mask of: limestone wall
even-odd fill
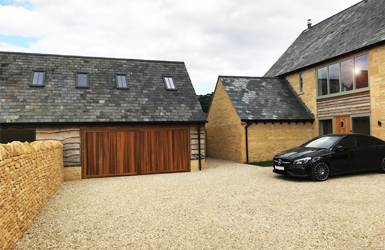
[[[369,76],[371,101],[371,105],[372,135],[385,140],[385,45],[380,47],[375,48],[369,51]],[[382,124],[381,126],[377,125],[379,120]]]
[[[239,162],[245,162],[245,150],[243,150],[242,146],[244,131],[244,125],[242,125],[241,121],[230,99],[221,82],[218,81],[208,116],[208,123],[206,124],[207,140],[207,153],[208,157],[223,159]]]
[[[0,144],[0,230],[1,234],[0,241],[0,249],[11,249],[17,241],[28,228],[33,220],[53,194],[54,194],[63,181],[63,147],[62,143],[55,141],[49,141],[41,142],[37,141],[32,143],[28,143],[14,142],[6,144]]]
[[[312,138],[312,124],[308,122],[309,123],[289,123],[273,123],[260,123],[256,124],[254,123],[248,127],[248,135],[249,157],[249,162],[271,161],[274,155],[288,149],[299,146]]]

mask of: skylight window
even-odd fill
[[[76,87],[79,88],[88,88],[89,86],[89,74],[87,73],[77,73],[76,76]]]
[[[32,73],[31,86],[44,86],[45,74],[45,72],[43,71],[33,71]]]
[[[128,89],[127,80],[127,78],[125,74],[117,74],[116,77],[116,87],[119,89]]]
[[[172,76],[164,76],[164,80],[166,88],[166,90],[176,90],[176,87]]]

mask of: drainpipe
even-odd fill
[[[247,122],[246,126],[245,127],[246,146],[246,162],[249,163],[249,159],[248,146],[248,127],[252,124],[251,122]]]
[[[198,146],[199,162],[199,171],[201,171],[201,147],[200,136],[201,124],[199,124],[198,129]]]

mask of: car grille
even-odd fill
[[[288,160],[282,159],[277,158],[277,159],[272,160],[274,161],[274,165],[281,166],[287,166],[291,164],[292,163]]]

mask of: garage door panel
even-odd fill
[[[188,130],[159,130],[157,131],[141,131],[142,145],[142,152],[141,173],[145,174],[152,173],[177,172],[178,171],[188,171],[189,164],[188,151]]]
[[[162,129],[153,129],[139,130],[129,131],[83,131],[83,166],[85,167],[84,178],[97,177],[114,176],[144,174],[161,173],[188,171],[190,162],[189,155],[189,136],[188,129],[178,129],[174,130]]]
[[[128,174],[126,175],[133,174],[131,175],[137,174],[136,165],[137,165],[135,157],[136,153],[135,146],[135,141],[136,135],[135,131],[127,131],[123,132],[117,132],[117,163],[118,173],[121,174]]]

